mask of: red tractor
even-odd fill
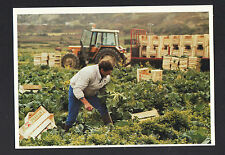
[[[68,53],[62,57],[62,66],[65,67],[77,68],[80,66],[84,67],[85,66],[89,63],[98,63],[101,59],[105,58],[109,59],[114,63],[112,64],[124,63],[126,59],[124,55],[125,52],[126,54],[126,50],[122,48],[119,44],[119,30],[96,29],[93,28],[90,30],[84,30],[80,41],[80,46],[69,46],[69,51],[71,51],[72,52]]]

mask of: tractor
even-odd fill
[[[117,65],[120,63],[124,63],[126,59],[125,55],[126,51],[126,50],[122,48],[119,44],[119,30],[98,29],[92,28],[90,30],[86,29],[83,30],[82,36],[80,40],[80,46],[69,46],[68,49],[71,52],[64,55],[61,62],[63,67],[77,68],[86,66],[89,63],[95,63],[97,64],[100,60],[104,59],[108,59],[114,64],[112,65]]]

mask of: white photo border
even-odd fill
[[[14,94],[15,98],[14,102],[15,124],[15,149],[37,149],[48,148],[46,149],[53,148],[90,148],[121,147],[159,147],[182,146],[215,146],[215,96],[214,91],[215,93],[214,84],[214,50],[213,27],[213,5],[178,5],[174,6],[130,6],[108,7],[54,7],[32,8],[13,8],[13,43],[14,47],[13,51],[14,61]],[[35,146],[30,147],[26,146],[19,146],[19,117],[18,112],[19,108],[18,85],[18,45],[17,22],[17,15],[36,14],[87,14],[96,13],[94,14],[101,13],[161,13],[163,12],[209,12],[209,33],[210,39],[209,43],[210,51],[210,101],[211,133],[211,144],[166,144],[160,145],[162,144],[152,145],[109,145],[87,146]]]

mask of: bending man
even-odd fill
[[[110,80],[110,75],[113,69],[113,66],[111,62],[106,60],[107,61],[103,60],[98,64],[82,68],[77,74],[72,77],[70,81],[69,92],[69,100],[68,109],[69,113],[66,121],[65,130],[68,131],[76,121],[80,108],[81,105],[84,104],[86,110],[91,111],[93,110],[93,107],[97,109],[101,115],[104,124],[112,123],[112,120],[108,112],[107,108],[105,104],[100,104],[99,97],[98,99],[97,94],[101,88],[103,88]]]

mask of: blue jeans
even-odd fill
[[[73,89],[70,85],[69,88],[69,95],[68,112],[69,112],[68,115],[66,122],[66,125],[72,126],[76,121],[80,108],[80,107],[83,103],[74,96]],[[107,108],[105,104],[100,104],[99,98],[97,96],[96,94],[96,96],[86,97],[85,97],[92,106],[98,110],[98,111],[101,115],[102,116],[108,113],[108,112]]]

